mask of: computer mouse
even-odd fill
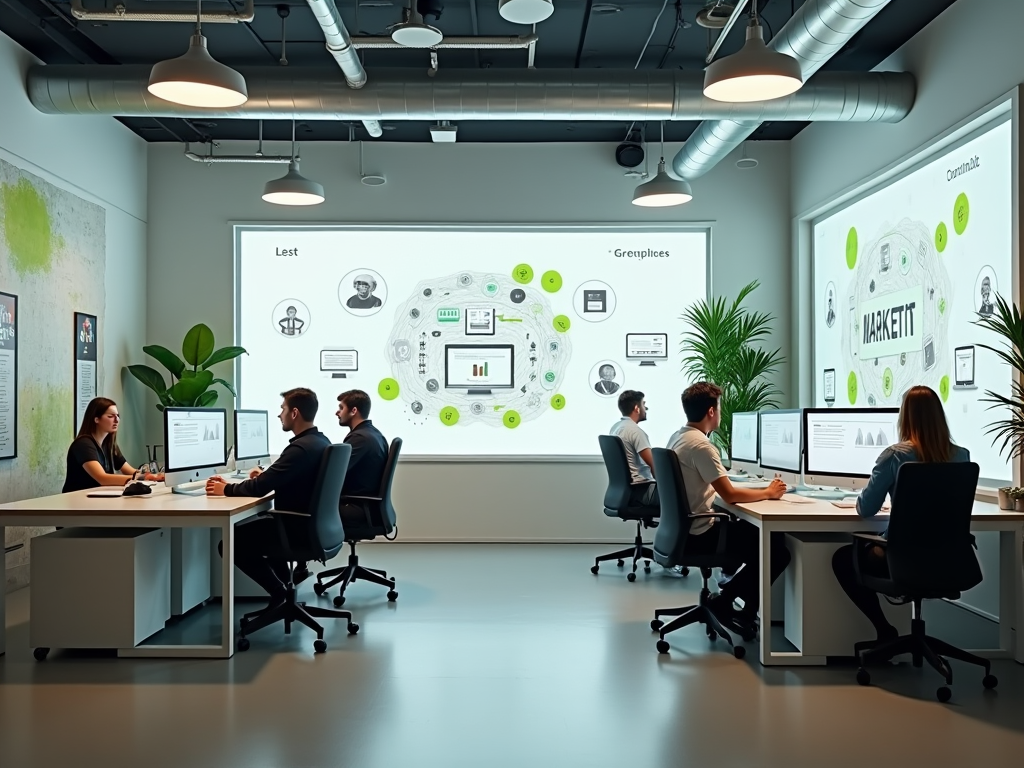
[[[141,482],[132,482],[126,486],[123,492],[123,496],[128,496],[143,495],[152,493],[152,489],[148,486]]]

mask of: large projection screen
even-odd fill
[[[954,440],[969,449],[984,479],[1009,480],[1012,471],[984,429],[999,416],[980,401],[987,389],[1009,396],[1011,372],[980,344],[1001,345],[998,336],[976,325],[977,318],[992,312],[997,294],[1012,302],[1012,161],[1010,116],[1006,116],[979,128],[952,147],[934,154],[905,176],[875,189],[855,203],[814,222],[813,243],[815,398],[817,406],[898,407],[905,392],[916,384],[931,386],[941,397]]]
[[[314,389],[321,403],[317,425],[335,441],[345,436],[333,415],[338,393],[361,388],[373,398],[371,418],[387,437],[403,437],[403,456],[427,458],[570,458],[599,456],[597,438],[618,418],[617,397],[625,389],[640,390],[663,414],[651,439],[661,445],[680,422],[679,395],[687,383],[679,368],[684,309],[708,295],[709,230],[691,227],[540,227],[306,226],[235,225],[236,342],[249,352],[237,361],[238,407],[276,410],[281,392],[300,385]],[[282,450],[288,435],[271,429],[271,453]]]

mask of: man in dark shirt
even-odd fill
[[[389,449],[385,438],[369,419],[371,400],[367,393],[360,390],[351,390],[338,395],[339,407],[336,414],[340,425],[349,427],[350,431],[343,441],[353,447],[342,491],[342,496],[376,496],[379,492]],[[358,529],[366,529],[372,525],[364,508],[359,505],[341,504],[340,512],[347,536]]]
[[[248,480],[235,484],[228,483],[219,476],[211,477],[207,482],[206,491],[209,496],[261,497],[273,491],[275,509],[290,512],[308,513],[313,489],[323,454],[330,440],[313,425],[318,408],[318,401],[315,393],[308,389],[298,388],[282,393],[283,400],[279,417],[283,430],[292,432],[294,436],[276,461],[267,470],[253,470]],[[287,562],[281,543],[277,521],[269,517],[255,517],[236,526],[234,561],[237,567],[270,594],[272,603],[285,599],[288,576]],[[303,547],[307,541],[308,519],[284,516],[285,529],[290,542]]]

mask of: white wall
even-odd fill
[[[124,417],[119,440],[130,461],[140,461],[143,455],[143,404],[134,389],[122,390],[121,367],[139,359],[146,335],[145,287],[146,283],[147,154],[146,143],[112,118],[52,116],[39,113],[29,102],[25,90],[25,74],[29,66],[37,62],[28,52],[0,33],[0,102],[4,116],[0,120],[0,157],[13,164],[106,209],[106,303],[100,324],[102,363],[99,392],[116,400]],[[27,576],[27,553],[24,549],[8,558],[8,582],[21,584]],[[58,492],[63,479],[63,464],[53,468],[53,492]],[[8,543],[25,538],[24,530],[8,529]],[[23,368],[29,356],[40,352],[23,348],[19,352]],[[14,500],[4,489],[5,483],[0,479],[0,501]],[[1,462],[0,475],[14,470],[14,462]],[[71,307],[69,303],[67,313],[70,339]]]
[[[177,348],[185,331],[198,320],[211,325],[221,344],[230,341],[233,326],[231,222],[389,222],[542,223],[669,221],[713,221],[712,285],[715,293],[730,296],[755,277],[763,283],[750,305],[778,315],[776,340],[788,355],[790,311],[789,284],[789,145],[784,143],[752,143],[748,153],[762,162],[755,170],[738,170],[730,158],[695,185],[696,200],[681,209],[645,211],[629,204],[635,184],[613,161],[614,145],[588,144],[518,145],[473,145],[391,144],[381,142],[365,144],[364,173],[385,174],[388,183],[375,189],[359,184],[358,145],[343,143],[310,144],[302,148],[302,171],[326,185],[328,202],[312,209],[287,210],[261,201],[262,183],[283,173],[280,166],[226,165],[207,167],[184,159],[181,145],[150,145],[148,341]],[[403,540],[611,540],[632,535],[624,524],[604,518],[600,509],[606,480],[601,464],[436,464],[404,464],[396,478],[395,495]],[[653,404],[652,417],[667,420],[673,428],[683,421],[679,401]],[[605,431],[618,415],[612,408],[606,422],[593,426],[594,434]],[[253,152],[253,144],[221,147],[220,152]],[[149,418],[149,436],[160,434],[155,408]],[[782,369],[778,383],[788,392],[789,366]],[[683,307],[665,306],[666,316],[677,316]],[[286,146],[267,146],[266,153],[287,152]],[[329,418],[334,409],[327,403],[322,418]]]

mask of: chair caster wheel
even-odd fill
[[[998,681],[997,677],[991,674],[987,674],[983,679],[982,683],[985,689],[994,689],[998,686]]]
[[[243,637],[238,637],[236,644],[236,648],[238,652],[244,652],[250,649],[250,642],[247,638]]]
[[[714,630],[708,630],[707,634],[709,641],[713,642],[717,640],[718,636],[717,632]]]
[[[635,572],[630,572],[627,576],[627,581],[631,582],[635,582],[636,578],[636,576]]]
[[[47,658],[50,648],[44,647],[34,648],[33,655],[36,661],[43,661]]]
[[[662,621],[658,619],[655,619],[650,622],[650,626],[652,631],[657,632],[661,629],[663,625]]]
[[[740,645],[738,645],[733,647],[733,654],[736,659],[741,659],[745,658],[746,648]]]
[[[624,561],[620,559],[620,560],[617,561],[616,565],[621,568],[622,567],[624,566]]]
[[[356,635],[359,630],[359,625],[355,623],[350,622],[347,627],[348,634],[352,635]]]
[[[325,593],[326,589],[322,583],[316,582],[313,586],[313,590],[317,596],[321,596]]]
[[[662,639],[656,644],[656,648],[659,654],[668,654],[670,649],[669,643]]]
[[[752,642],[756,639],[756,632],[751,630],[746,630],[741,633],[742,640],[747,643]]]
[[[339,595],[333,599],[333,603],[336,608],[339,608],[344,605],[346,599],[343,595]]]
[[[644,568],[644,572],[648,574],[651,572],[651,568],[649,566],[645,566]]]
[[[940,686],[936,691],[936,696],[939,702],[944,703],[950,701],[951,697],[951,689],[946,686]]]
[[[599,566],[597,565],[593,565],[590,570],[594,574],[598,574],[599,570]]]
[[[870,685],[871,679],[870,673],[864,668],[862,667],[857,670],[856,676],[856,680],[858,684],[862,686],[866,686]]]
[[[327,645],[325,641],[321,639],[317,639],[314,643],[314,649],[315,653],[325,653],[327,649]]]
[[[391,589],[387,594],[387,598],[389,602],[393,602],[397,600],[398,595],[397,591]]]
[[[681,573],[684,577],[689,575],[690,571],[689,567],[683,567],[681,571]]]

